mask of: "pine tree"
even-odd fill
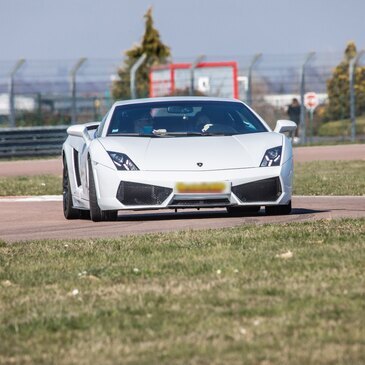
[[[115,99],[127,99],[131,97],[130,92],[130,70],[134,63],[145,53],[147,58],[138,70],[136,76],[136,87],[138,97],[147,97],[149,92],[149,71],[151,67],[160,64],[166,64],[169,60],[170,54],[170,48],[161,41],[159,31],[154,27],[152,13],[152,8],[149,8],[144,16],[145,20],[145,31],[141,43],[133,47],[125,52],[126,58],[123,65],[118,70],[118,80],[114,81],[112,87],[112,94]]]
[[[331,79],[327,81],[327,90],[329,102],[326,109],[325,118],[328,120],[336,120],[348,118],[350,114],[349,89],[349,66],[350,60],[357,56],[357,51],[356,46],[354,42],[349,42],[344,53],[344,59],[334,70]],[[359,116],[365,112],[365,66],[357,66],[355,73],[356,112]]]

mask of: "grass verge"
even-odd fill
[[[299,195],[354,195],[358,196],[365,195],[365,162],[360,160],[352,161],[317,161],[295,164],[294,181],[294,194]]]
[[[117,239],[74,241],[47,241],[0,245],[0,363],[63,364],[224,364],[365,364],[365,279],[363,272],[365,257],[365,219],[256,226],[250,225],[237,228],[209,231],[200,231],[125,237]]]
[[[48,175],[41,175],[37,176],[28,176],[6,177],[0,177],[0,196],[11,196],[34,195],[58,195],[62,193],[62,179],[60,176]]]
[[[294,194],[301,195],[365,195],[365,162],[360,160],[356,161],[320,161],[301,163],[295,164],[294,185]],[[50,175],[22,177],[0,177],[0,196],[33,195],[58,195],[62,193],[62,178]]]
[[[345,120],[332,121],[321,124],[318,131],[318,136],[329,136],[333,137],[344,136],[346,137],[351,136],[351,119],[343,119]],[[365,116],[361,116],[356,118],[356,129],[357,135],[365,135]]]

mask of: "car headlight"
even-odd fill
[[[260,167],[264,167],[279,166],[280,164],[282,152],[282,146],[277,146],[266,151],[264,156],[260,165]]]
[[[112,152],[108,152],[108,153],[112,160],[114,164],[118,170],[131,171],[139,170],[138,168],[130,158],[126,155],[122,153]]]

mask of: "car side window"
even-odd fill
[[[252,120],[242,113],[240,112],[242,111],[237,111],[238,118],[238,122],[237,124],[238,128],[241,132],[248,133],[252,133],[258,131],[264,131],[262,125],[257,124],[255,125]]]
[[[103,129],[109,113],[109,111],[103,118],[99,126],[96,130],[94,136],[94,138],[100,138],[102,133],[102,131]]]

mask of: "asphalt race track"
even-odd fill
[[[0,198],[0,239],[9,242],[39,239],[67,239],[113,237],[124,235],[174,231],[190,229],[203,229],[231,227],[249,223],[255,224],[297,222],[310,221],[319,219],[352,218],[365,217],[365,196],[352,197],[346,196],[308,197],[293,196],[293,213],[288,216],[266,216],[262,209],[258,215],[239,217],[230,217],[224,209],[180,210],[176,213],[172,210],[158,211],[129,212],[120,212],[118,221],[95,223],[88,220],[82,220],[66,221],[63,216],[61,197],[55,197],[46,197],[22,198],[18,197]],[[295,161],[300,162],[319,160],[345,160],[360,159],[365,160],[365,144],[363,145],[352,145],[317,147],[303,147],[295,148]],[[0,162],[0,176],[52,174],[61,175],[61,158],[56,159]]]
[[[365,196],[357,197],[293,197],[293,203],[294,209],[292,214],[288,216],[266,216],[262,210],[258,215],[242,217],[230,217],[224,209],[198,210],[181,210],[176,213],[171,210],[160,211],[128,212],[120,213],[117,222],[106,222],[94,223],[88,220],[80,220],[68,221],[63,218],[62,203],[58,197],[58,201],[26,201],[26,199],[0,199],[0,239],[8,242],[38,239],[63,239],[86,238],[115,237],[123,235],[138,234],[153,232],[162,232],[192,229],[203,229],[231,227],[249,223],[255,224],[299,222],[321,219],[330,219],[346,217],[358,218],[365,217]]]

